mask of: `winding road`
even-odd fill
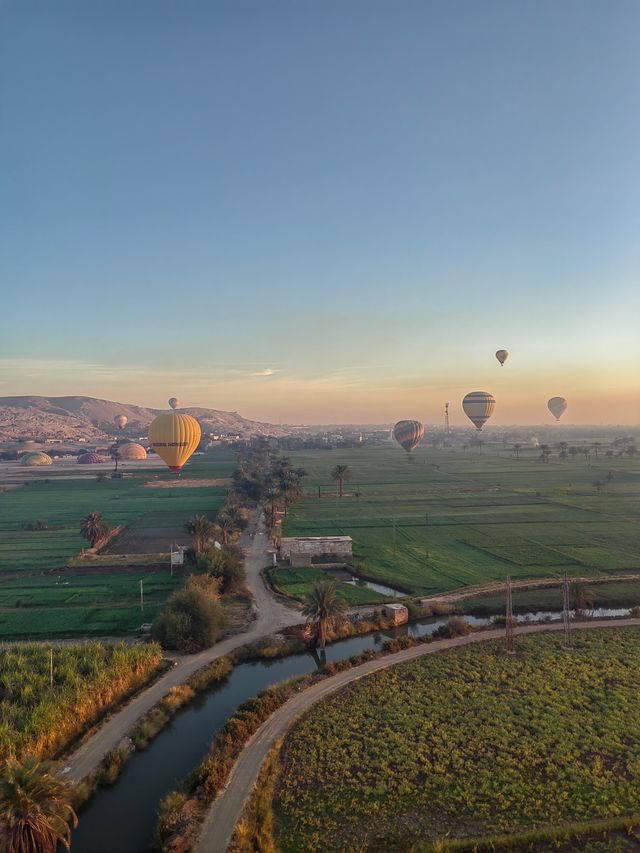
[[[437,641],[424,645],[420,645],[368,662],[319,682],[294,696],[272,714],[250,739],[241,753],[230,775],[226,786],[207,813],[196,848],[196,853],[225,853],[266,758],[276,741],[283,737],[293,722],[314,704],[345,686],[370,674],[394,665],[446,650],[504,637],[504,629],[492,629],[453,639]],[[572,624],[572,630],[577,630],[614,627],[640,627],[640,618],[611,619]],[[520,635],[563,630],[563,624],[545,624],[518,626],[513,633]]]
[[[248,586],[253,597],[255,618],[246,631],[228,637],[210,648],[196,654],[175,657],[173,668],[126,704],[123,708],[103,723],[98,730],[75,750],[64,763],[62,773],[72,781],[78,782],[97,768],[107,752],[116,748],[122,739],[132,730],[139,718],[149,710],[174,687],[185,682],[194,672],[218,658],[246,644],[277,632],[283,628],[303,621],[299,611],[288,607],[273,598],[265,586],[261,571],[270,561],[267,553],[268,543],[263,514],[253,513],[249,527],[238,544],[246,550],[245,566]]]

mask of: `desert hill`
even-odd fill
[[[121,435],[135,437],[145,434],[150,423],[161,410],[83,396],[57,397],[27,396],[0,397],[0,442],[29,440],[40,443],[52,440],[75,441],[81,438],[90,441],[119,433],[113,421],[116,415],[125,414],[129,421]],[[287,432],[281,427],[247,419],[237,413],[204,408],[190,407],[179,410],[198,419],[204,432],[237,434],[245,437],[258,434],[262,435],[281,436]]]

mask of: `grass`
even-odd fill
[[[280,568],[271,572],[271,579],[276,589],[293,598],[302,602],[315,583],[332,578],[331,574],[316,568],[302,568],[293,569],[287,568]],[[338,583],[337,590],[338,596],[349,605],[382,603],[387,600],[385,596],[364,586],[344,583]]]
[[[120,480],[98,480],[35,479],[24,487],[0,493],[0,638],[92,635],[97,636],[126,634],[153,619],[162,603],[180,580],[179,572],[171,578],[166,555],[173,542],[189,543],[183,524],[196,512],[213,516],[224,500],[225,487],[147,488],[147,482],[158,480],[172,481],[173,476],[163,468],[136,471],[132,477]],[[79,534],[80,519],[91,511],[101,511],[110,527],[126,524],[127,530],[98,558],[79,559],[78,554],[88,544]],[[183,473],[182,480],[228,477],[236,467],[232,451],[219,450],[193,459]],[[40,518],[46,521],[49,529],[34,531],[25,528]],[[144,581],[145,611],[139,612],[140,580]]]
[[[576,634],[572,653],[561,652],[562,637],[551,634],[517,638],[518,657],[503,656],[500,644],[480,644],[428,657],[383,671],[353,685],[311,710],[289,733],[282,752],[275,802],[279,848],[285,853],[334,849],[409,849],[413,844],[470,838],[560,826],[566,823],[624,817],[636,811],[640,778],[640,707],[636,700],[640,660],[640,632],[635,629],[602,629]]]
[[[591,459],[588,467],[583,457],[541,464],[530,457],[513,458],[501,448],[485,447],[482,455],[475,451],[419,449],[410,463],[396,447],[291,452],[293,463],[309,471],[305,484],[306,496],[293,507],[284,523],[284,535],[350,535],[354,541],[354,561],[366,564],[370,578],[405,587],[418,594],[434,594],[503,578],[560,577],[566,569],[570,575],[593,575],[640,571],[640,535],[637,528],[637,508],[640,502],[640,459]],[[328,473],[338,463],[348,464],[353,473],[344,498],[338,499]],[[615,477],[600,494],[592,483],[603,480],[610,469]]]

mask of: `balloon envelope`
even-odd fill
[[[413,420],[401,420],[394,425],[393,432],[393,437],[403,449],[409,453],[418,446],[424,435],[424,427],[421,422]]]
[[[169,406],[174,410],[179,406],[179,399],[175,397],[171,397],[168,401]]]
[[[464,398],[462,404],[464,412],[474,425],[478,431],[481,431],[484,425],[494,411],[496,402],[492,394],[482,391],[475,391],[467,394]]]
[[[117,425],[119,429],[123,429],[126,424],[127,424],[128,420],[127,416],[121,414],[114,417],[114,421],[116,425]]]
[[[145,449],[140,444],[133,442],[129,442],[118,447],[117,450],[118,456],[120,460],[142,460],[147,459],[147,454]]]
[[[160,415],[156,417],[149,427],[149,441],[153,449],[173,472],[179,472],[198,446],[201,436],[201,430],[197,421],[189,415],[175,412]]]
[[[52,458],[47,454],[43,452],[32,452],[24,454],[20,458],[20,464],[26,466],[32,466],[49,465],[53,464]]]
[[[558,422],[567,407],[567,402],[565,398],[557,396],[549,399],[547,404],[549,411],[553,414]]]
[[[508,359],[509,355],[508,351],[504,349],[499,349],[495,354],[498,361],[503,366],[507,359]]]

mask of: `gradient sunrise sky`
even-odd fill
[[[494,424],[547,422],[546,398],[567,396],[569,423],[638,423],[640,419],[640,4],[634,0],[397,0],[172,0],[0,0],[0,281],[0,394],[82,394],[159,407],[174,393],[186,404],[220,408],[275,422],[385,422],[407,417],[439,422],[444,401],[451,400],[453,421],[463,423],[459,402],[467,390],[492,390],[498,401]],[[501,346],[512,352],[503,370],[492,355]]]

